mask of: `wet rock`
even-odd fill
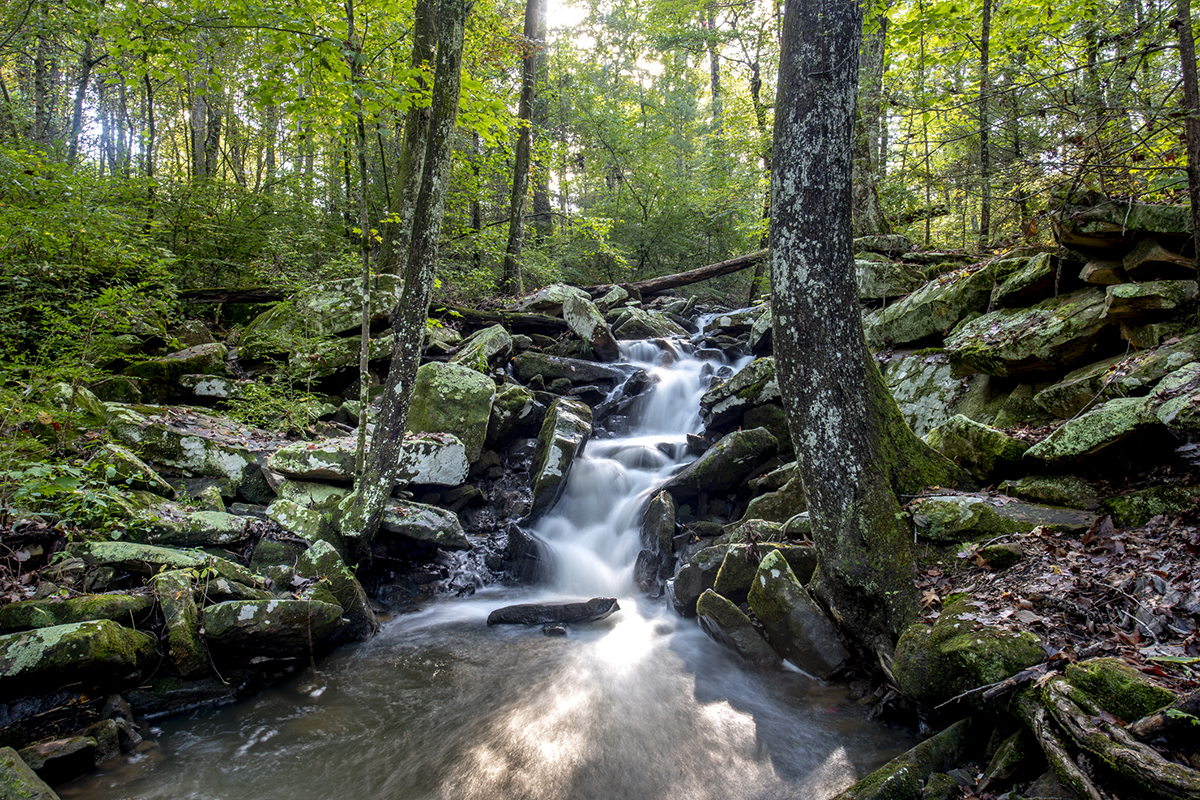
[[[0,633],[8,633],[92,620],[107,619],[133,627],[151,612],[152,600],[142,595],[113,593],[85,595],[74,597],[55,597],[22,601],[0,606]]]
[[[778,402],[781,398],[773,357],[757,359],[744,367],[732,377],[714,387],[703,395],[700,402],[706,425],[710,427],[720,427],[736,421],[748,410],[756,406],[771,402]]]
[[[641,538],[643,545],[655,554],[670,557],[673,553],[673,543],[677,522],[677,509],[674,499],[670,493],[664,490],[659,492],[652,498],[643,514],[641,528]]]
[[[912,624],[904,631],[897,645],[894,657],[893,672],[903,693],[907,696],[931,707],[976,687],[998,682],[1042,661],[1045,656],[1040,639],[1028,632],[1015,633],[994,629],[979,621],[979,607],[968,595],[951,595],[934,625]]]
[[[207,648],[200,634],[200,612],[193,595],[195,587],[195,576],[191,570],[175,570],[158,574],[153,579],[154,594],[162,609],[166,627],[168,651],[182,676],[189,679],[202,677],[209,671],[209,658]]]
[[[532,431],[539,422],[537,407],[533,393],[524,387],[517,384],[509,383],[497,388],[493,401],[487,427],[485,446],[491,449],[499,449],[506,446],[515,437]]]
[[[528,625],[585,623],[604,619],[620,609],[616,598],[593,598],[587,601],[557,604],[521,604],[504,607],[491,612],[487,619],[487,625],[508,624]]]
[[[688,331],[676,321],[666,314],[649,309],[633,307],[626,307],[618,311],[610,321],[614,336],[619,340],[635,340],[678,337],[682,338],[688,336]]]
[[[326,583],[342,609],[346,622],[339,633],[339,639],[345,641],[361,641],[371,638],[378,630],[379,626],[364,589],[345,564],[338,552],[327,542],[317,542],[299,558],[295,570],[297,575],[308,578],[315,578]]]
[[[588,345],[600,361],[611,362],[618,360],[620,356],[619,346],[601,312],[586,294],[582,295],[571,294],[565,297],[562,308],[563,317],[571,331]]]
[[[203,570],[211,568],[217,575],[252,586],[262,586],[263,580],[243,567],[225,559],[197,550],[182,550],[154,545],[120,542],[76,542],[67,545],[66,552],[81,559],[91,566],[110,566],[131,572],[153,574],[165,569],[192,569]]]
[[[982,734],[974,730],[970,719],[957,722],[883,766],[837,796],[834,800],[898,800],[902,798],[931,798],[927,791],[935,784],[935,776],[966,762],[968,753]],[[958,784],[953,783],[954,797],[959,793]]]
[[[1024,456],[1028,459],[1051,465],[1068,464],[1095,457],[1155,424],[1155,420],[1146,413],[1144,400],[1137,398],[1117,398],[1097,406],[1083,415],[1067,422],[1047,437],[1029,449]]]
[[[68,684],[80,684],[87,689],[122,684],[141,676],[155,659],[155,641],[150,635],[123,627],[110,619],[66,624],[19,633],[0,636],[0,696],[13,696],[38,688]]]
[[[58,795],[28,766],[17,752],[10,747],[0,747],[0,797],[9,798],[13,800],[59,800]]]
[[[408,421],[408,430],[415,433],[436,433],[451,430],[465,446],[467,461],[477,461],[484,445],[496,390],[495,384],[489,377],[464,366],[430,361],[419,368],[414,386]]]
[[[782,659],[765,640],[747,616],[731,601],[710,589],[703,593],[697,603],[697,615],[700,626],[711,638],[736,653],[749,663],[762,667],[778,666]]]
[[[464,482],[469,470],[466,447],[456,436],[447,433],[406,436],[401,450],[399,483],[411,483],[455,486]],[[269,468],[292,478],[304,481],[317,480],[352,481],[357,440],[351,436],[312,443],[300,442],[279,448],[267,461]]]
[[[778,441],[762,427],[748,430],[735,431],[725,436],[712,448],[670,480],[665,487],[677,501],[698,496],[702,492],[712,493],[730,490],[740,484],[760,465],[778,452]]]
[[[542,541],[513,523],[508,527],[505,548],[501,563],[502,568],[516,580],[526,583],[532,583],[544,578],[548,575],[550,568],[550,557],[545,545]]]
[[[582,402],[566,398],[560,398],[551,405],[542,426],[531,468],[533,494],[532,513],[535,517],[545,512],[556,502],[565,485],[574,459],[581,454],[591,434],[592,414],[590,408]]]
[[[339,605],[305,600],[278,599],[266,601],[230,601],[207,606],[203,612],[203,626],[207,642],[214,655],[246,657],[289,658],[306,656],[323,647],[327,639],[340,624],[343,611]]]
[[[1110,320],[1148,322],[1165,317],[1196,300],[1200,287],[1195,280],[1181,281],[1155,281],[1138,284],[1130,283],[1107,287],[1104,316]]]
[[[740,601],[750,591],[762,557],[769,553],[778,551],[784,557],[800,584],[807,584],[815,571],[817,559],[815,547],[810,546],[786,544],[774,542],[759,542],[753,549],[748,544],[730,544],[714,581],[713,590],[725,597]],[[755,557],[754,548],[758,551],[759,557]]]
[[[513,341],[509,332],[501,325],[497,324],[476,332],[462,343],[455,355],[451,358],[451,362],[474,369],[507,359],[513,351]]]
[[[964,324],[946,339],[946,348],[953,364],[967,370],[1000,376],[1009,376],[1031,371],[1051,370],[1070,366],[1089,354],[1101,341],[1101,334],[1110,322],[1103,318],[1105,295],[1094,289],[1084,289],[1074,293],[1047,300],[1027,309],[1004,309],[991,312]]]
[[[925,440],[931,447],[967,469],[976,480],[986,482],[999,470],[1015,464],[1029,447],[1028,443],[1013,438],[993,428],[976,422],[962,415],[956,415],[947,422],[927,434]]]
[[[449,550],[469,550],[471,546],[456,515],[452,512],[433,506],[410,502],[391,505],[384,510],[380,525],[381,530],[396,536],[402,536],[429,546]]]
[[[841,641],[832,623],[800,583],[781,553],[776,551],[766,555],[760,563],[749,594],[750,607],[770,638],[772,646],[785,658],[801,669],[824,680],[844,666],[850,654]]]
[[[149,720],[176,715],[200,708],[226,704],[245,696],[259,686],[258,674],[251,670],[235,670],[223,669],[221,678],[212,677],[191,681],[176,677],[157,678],[147,686],[131,690],[126,693],[130,705],[139,718]]]
[[[696,615],[696,604],[700,596],[707,590],[713,587],[727,549],[726,545],[702,548],[689,560],[682,564],[676,572],[672,581],[668,582],[668,594],[677,613],[685,617],[692,617]]]
[[[571,381],[572,385],[583,385],[595,383],[603,383],[615,385],[624,381],[628,375],[628,371],[617,367],[584,360],[551,356],[531,351],[519,354],[512,359],[512,366],[517,379],[527,384],[536,376],[541,376],[544,381],[549,382],[563,377]]]
[[[868,342],[876,347],[885,342],[899,346],[941,337],[952,329],[970,313],[985,311],[988,305],[995,277],[991,268],[984,268],[970,274],[960,272],[948,273],[930,282],[907,297],[883,310],[871,334],[878,340]]]

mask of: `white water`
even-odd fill
[[[679,619],[666,602],[637,597],[631,572],[640,545],[640,516],[651,491],[686,459],[685,433],[698,430],[703,364],[678,347],[669,352],[646,342],[626,345],[624,357],[655,375],[657,384],[635,410],[634,436],[592,439],[573,468],[561,500],[535,529],[553,550],[556,573],[552,585],[535,591],[487,587],[468,600],[443,599],[389,622],[375,640],[338,651],[312,672],[236,706],[198,712],[160,724],[151,748],[59,790],[63,800],[86,798],[266,800],[446,798],[582,800],[826,798],[912,744],[904,735],[872,725],[844,690],[792,672],[752,670],[711,640],[690,620]],[[622,610],[602,622],[572,627],[566,638],[544,637],[539,628],[486,627],[487,612],[503,604],[616,595]]]

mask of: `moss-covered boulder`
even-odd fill
[[[1113,658],[1095,658],[1067,665],[1066,678],[1068,683],[1090,696],[1100,707],[1127,723],[1132,723],[1175,702],[1175,696],[1172,692],[1152,684],[1126,663]]]
[[[1166,241],[1185,240],[1192,235],[1188,206],[1182,205],[1165,205],[1129,202],[1123,199],[1109,199],[1101,195],[1090,195],[1079,198],[1064,207],[1060,216],[1056,217],[1062,243],[1069,246],[1105,248],[1122,245],[1134,236],[1151,234],[1164,237]]]
[[[124,370],[124,375],[136,379],[143,397],[153,402],[160,402],[181,392],[180,378],[187,374],[226,375],[226,360],[228,356],[228,347],[219,343],[197,345],[162,357],[135,363]]]
[[[989,267],[971,273],[956,271],[944,274],[883,311],[873,332],[879,341],[871,342],[874,347],[887,342],[899,346],[942,337],[956,326],[967,314],[982,312],[987,308],[995,277]]]
[[[1143,525],[1152,518],[1161,515],[1179,517],[1192,516],[1200,505],[1200,486],[1157,486],[1146,489],[1133,491],[1105,499],[1100,505],[1103,512],[1111,514],[1115,523],[1122,528],[1131,528]]]
[[[340,536],[336,528],[332,508],[306,508],[290,500],[278,498],[267,509],[267,517],[276,522],[283,530],[312,544],[321,541],[328,541],[336,547],[341,547]]]
[[[1200,291],[1200,287],[1195,280],[1161,280],[1142,283],[1129,283],[1109,286],[1106,290],[1105,316],[1113,321],[1126,322],[1134,321],[1143,324],[1164,318],[1193,302]]]
[[[702,396],[700,404],[705,423],[711,428],[723,426],[737,421],[748,410],[766,403],[779,402],[781,398],[773,357],[764,357],[752,361],[727,380],[715,386]]]
[[[316,542],[302,555],[296,565],[295,572],[298,576],[317,579],[326,583],[342,609],[346,621],[339,633],[338,639],[346,641],[361,641],[371,638],[378,630],[379,626],[364,589],[337,552],[328,542]]]
[[[304,657],[320,650],[341,622],[343,609],[338,605],[300,600],[277,599],[265,601],[231,601],[208,606],[203,610],[203,623],[207,642],[214,656],[245,658],[250,657],[287,658]]]
[[[749,342],[752,353],[758,356],[766,355],[773,352],[773,318],[771,309],[769,305],[756,320],[751,330]]]
[[[193,595],[197,578],[193,570],[172,570],[155,575],[152,582],[156,598],[161,606],[166,627],[168,651],[183,677],[189,679],[202,677],[209,671],[209,658],[207,648],[200,634],[200,615],[198,606]]]
[[[449,433],[406,435],[400,454],[400,474],[397,482],[457,486],[465,480],[470,466],[465,445],[455,436]],[[357,441],[352,436],[311,442],[299,442],[279,448],[268,459],[267,464],[270,469],[300,481],[351,481],[354,473],[354,464]]]
[[[920,800],[931,797],[924,790],[934,789],[936,775],[961,766],[970,756],[972,749],[977,746],[980,735],[973,727],[970,720],[961,720],[911,749],[861,780],[837,796],[833,800]],[[954,796],[958,796],[959,786],[951,780],[954,788]]]
[[[24,761],[17,752],[10,747],[0,747],[0,796],[8,800],[59,800],[58,796]]]
[[[165,569],[183,569],[212,570],[215,574],[247,585],[259,587],[264,585],[264,580],[240,565],[199,550],[184,550],[160,546],[127,542],[76,542],[67,545],[65,552],[82,560],[90,566],[109,566],[130,572],[151,575]]]
[[[995,429],[972,420],[962,415],[956,415],[945,423],[927,434],[926,441],[933,448],[967,469],[976,480],[986,482],[999,470],[1015,464],[1029,447],[1028,443],[1013,438]]]
[[[1013,481],[1007,481],[999,485],[999,491],[1015,497],[1056,506],[1080,509],[1095,509],[1100,501],[1095,487],[1084,479],[1071,475],[1049,475],[1047,476],[1031,476]]]
[[[0,636],[0,697],[15,697],[23,693],[54,688],[67,684],[79,684],[89,689],[118,687],[141,676],[156,660],[155,641],[150,635],[124,627],[110,619],[73,623]]]
[[[140,594],[112,593],[108,594],[91,594],[72,597],[54,597],[14,602],[0,607],[0,633],[8,633],[92,620],[108,619],[134,628],[148,616],[152,609],[152,599]]]
[[[394,536],[402,536],[430,547],[452,550],[468,550],[471,546],[456,515],[452,512],[433,506],[410,502],[391,504],[385,509],[380,525],[381,531]]]
[[[583,341],[599,361],[610,362],[618,360],[620,356],[619,346],[602,314],[589,297],[571,294],[564,299],[562,310],[563,317],[571,331]]]
[[[991,298],[995,305],[1003,307],[1027,306],[1048,296],[1054,292],[1056,273],[1055,258],[1049,253],[1041,253],[1030,257],[1004,260],[996,264],[996,272],[1000,275],[1007,275],[993,290]]]
[[[218,511],[187,511],[178,506],[163,504],[140,515],[146,532],[146,541],[151,544],[178,547],[230,547],[245,541],[252,536],[251,518],[238,516]]]
[[[642,517],[641,526],[641,540],[644,547],[656,555],[670,557],[673,553],[677,519],[677,508],[674,499],[670,493],[664,490],[659,492],[651,498]]]
[[[1041,662],[1045,656],[1040,640],[1029,632],[1015,633],[993,629],[978,621],[976,602],[966,595],[951,595],[933,626],[916,623],[905,629],[896,647],[892,669],[902,693],[928,706],[935,706],[975,687],[995,683]]]
[[[299,342],[287,352],[288,365],[295,375],[309,381],[333,375],[342,370],[357,370],[360,364],[361,340],[357,337],[336,337]],[[390,359],[394,348],[394,337],[389,330],[368,341],[368,362],[378,362]]]
[[[1067,422],[1025,452],[1025,459],[1050,465],[1064,465],[1095,458],[1140,432],[1158,423],[1147,414],[1144,400],[1137,398],[1117,398],[1106,402]]]
[[[280,483],[277,489],[277,498],[295,503],[299,506],[305,508],[333,509],[351,490],[345,486],[339,486],[321,482],[286,479]]]
[[[782,523],[808,509],[802,483],[798,474],[794,474],[781,488],[757,496],[751,500],[742,519],[758,519]]]
[[[1000,516],[995,507],[981,497],[970,495],[941,495],[918,498],[912,505],[912,516],[915,529],[921,537],[937,542],[961,542],[981,538],[989,538],[1018,531],[1022,527],[1017,523]]]
[[[668,482],[665,487],[679,501],[697,496],[702,492],[716,492],[727,491],[738,486],[757,468],[778,452],[778,441],[764,428],[735,431],[723,437],[720,441]]]
[[[956,375],[945,352],[903,352],[891,354],[880,365],[884,380],[896,401],[899,409],[912,430],[919,436],[924,436],[931,430],[945,423],[955,412],[956,407],[969,390],[969,382]]]
[[[555,283],[542,288],[532,295],[509,305],[509,310],[538,313],[554,316],[562,316],[564,304],[569,297],[591,298],[587,292],[580,288],[561,283]]]
[[[558,398],[549,408],[538,437],[531,467],[531,474],[533,494],[532,515],[537,516],[548,510],[557,500],[565,486],[573,462],[582,452],[591,434],[592,416],[591,409],[582,401],[566,398]]]
[[[1170,373],[1156,384],[1144,402],[1143,408],[1146,416],[1164,425],[1192,433],[1200,433],[1200,363],[1192,362]]]
[[[155,471],[128,449],[113,443],[104,443],[97,457],[110,467],[106,470],[108,483],[127,486],[134,489],[152,492],[169,498],[175,496],[176,490]]]
[[[538,408],[534,394],[523,386],[513,383],[507,383],[497,389],[492,404],[484,443],[487,448],[496,450],[504,447],[515,437],[535,428],[539,421]]]
[[[782,659],[764,638],[744,612],[729,600],[712,590],[706,590],[698,600],[696,610],[700,626],[711,638],[734,652],[747,662],[762,667],[778,666]]]
[[[478,459],[485,441],[496,388],[495,383],[488,377],[470,368],[450,363],[431,362],[419,367],[413,390],[407,429],[415,433],[453,432],[465,446],[468,461],[473,462]]]
[[[667,585],[668,594],[677,613],[685,617],[694,617],[696,613],[696,605],[699,598],[705,591],[712,588],[727,550],[726,545],[702,548],[688,561],[680,566],[673,578]]]
[[[513,340],[511,334],[501,325],[497,324],[477,331],[465,340],[451,358],[451,362],[477,370],[506,359],[513,353]]]
[[[609,322],[615,337],[619,340],[634,340],[679,337],[685,337],[689,334],[681,325],[665,313],[651,309],[636,307],[624,307],[614,312],[610,317]]]
[[[746,544],[730,544],[713,583],[713,590],[725,597],[741,601],[751,589],[761,558],[755,557],[753,548]],[[772,542],[760,542],[755,547],[760,557],[771,552],[781,552],[800,584],[807,584],[815,571],[817,560],[816,549],[810,546]]]
[[[1105,293],[1094,289],[1083,289],[1071,294],[1047,300],[1027,309],[1000,309],[965,323],[946,339],[945,346],[953,364],[965,370],[999,376],[1010,376],[1032,371],[1044,371],[1068,367],[1086,357],[1101,341],[1102,335],[1111,322],[1103,317]]]
[[[926,281],[920,270],[911,265],[895,262],[885,259],[872,259],[856,258],[855,267],[859,297],[866,300],[883,300],[904,297],[922,286]]]
[[[775,650],[797,667],[822,679],[827,678],[845,665],[850,656],[833,624],[799,581],[781,552],[777,550],[766,555],[759,564],[748,597],[750,607],[768,635]]]

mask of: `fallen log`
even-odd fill
[[[1029,693],[1017,699],[1017,711],[1032,733],[1042,750],[1047,762],[1058,777],[1061,783],[1085,800],[1105,800],[1105,796],[1101,794],[1088,776],[1074,761],[1067,750],[1065,742],[1058,736],[1050,722],[1045,708],[1036,698],[1036,693]]]
[[[180,293],[179,297],[186,302],[196,304],[251,303],[268,303],[281,301],[288,296],[288,292],[263,288],[234,289],[220,288],[204,289],[187,290]]]
[[[455,306],[442,305],[430,307],[429,317],[442,320],[451,319],[460,322],[473,329],[482,328],[497,324],[501,324],[511,331],[517,333],[537,333],[554,336],[569,330],[567,323],[562,318],[530,313],[501,311],[483,311]]]
[[[692,284],[742,270],[765,260],[769,254],[769,249],[763,249],[751,253],[700,267],[684,272],[623,284],[631,289],[635,289],[643,295],[661,293],[678,287]],[[596,285],[582,288],[595,296],[608,289],[609,285]]]

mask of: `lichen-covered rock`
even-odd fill
[[[406,436],[401,450],[398,483],[412,483],[457,486],[465,480],[470,467],[465,446],[456,436],[447,433]],[[318,480],[352,481],[354,471],[354,464],[357,441],[350,437],[323,440],[315,443],[300,442],[282,447],[275,451],[267,461],[269,468],[295,479],[307,481]]]
[[[149,491],[167,497],[175,497],[175,489],[129,449],[113,443],[103,443],[99,456],[109,467],[107,478],[110,483],[124,485],[134,489]]]
[[[1160,515],[1177,517],[1190,516],[1195,513],[1200,502],[1200,487],[1192,486],[1158,486],[1130,492],[1105,499],[1100,505],[1103,512],[1111,514],[1116,525],[1122,528],[1134,528],[1145,524],[1152,518]]]
[[[531,468],[533,494],[532,515],[537,516],[548,510],[558,498],[565,485],[573,462],[582,452],[591,434],[592,418],[591,409],[583,402],[567,398],[560,398],[551,405],[539,434]]]
[[[1096,407],[1081,416],[1067,422],[1028,450],[1024,456],[1028,459],[1052,465],[1068,464],[1097,456],[1154,424],[1155,420],[1146,413],[1144,400],[1137,398],[1116,398]]]
[[[675,611],[683,617],[694,617],[696,613],[696,605],[699,598],[705,591],[712,588],[727,550],[726,544],[701,549],[687,562],[681,565],[667,587]]]
[[[758,467],[778,452],[778,442],[764,427],[731,432],[669,481],[665,487],[678,501],[696,496],[702,492],[715,492],[726,491],[739,485]]]
[[[468,462],[477,461],[483,448],[496,389],[494,382],[488,377],[472,369],[455,364],[431,362],[419,367],[413,390],[408,421],[409,432],[421,433],[453,432],[465,446]]]
[[[999,376],[1009,376],[1031,371],[1045,371],[1069,366],[1089,354],[1110,322],[1103,317],[1105,298],[1103,293],[1094,289],[1084,289],[1074,293],[1047,300],[1027,309],[1000,309],[965,323],[946,339],[945,345],[953,364],[968,370]]]
[[[561,316],[563,312],[563,306],[567,299],[572,296],[590,299],[590,295],[580,288],[560,283],[556,283],[544,287],[531,296],[508,306],[509,310],[540,313],[555,316]]]
[[[945,423],[927,434],[925,440],[931,447],[967,469],[976,480],[986,482],[999,469],[1017,462],[1030,445],[1007,435],[998,430],[976,422],[962,415],[956,415]]]
[[[705,591],[698,600],[696,610],[700,626],[711,638],[736,653],[749,663],[762,667],[776,666],[781,662],[781,658],[764,638],[746,615],[731,601],[710,589]]]
[[[24,761],[12,747],[0,747],[0,796],[8,800],[59,800],[58,796]]]
[[[1095,658],[1067,665],[1066,681],[1095,700],[1101,708],[1127,723],[1131,723],[1173,703],[1176,699],[1173,693],[1150,683],[1127,664],[1112,658]]]
[[[562,308],[563,317],[571,331],[588,345],[600,361],[611,362],[618,360],[620,356],[619,346],[601,312],[586,294],[582,295],[570,294],[564,300]]]
[[[206,607],[203,612],[203,623],[206,639],[214,655],[245,657],[289,658],[307,656],[321,649],[340,623],[343,611],[340,606],[328,603],[301,600],[276,599],[265,601],[229,601]]]
[[[912,266],[886,260],[867,259],[857,258],[855,262],[856,275],[859,297],[866,300],[882,300],[902,297],[911,293],[926,282],[922,273]]]
[[[497,389],[492,405],[484,444],[487,448],[495,450],[504,447],[515,437],[529,429],[538,422],[537,404],[533,393],[524,387],[513,383],[507,383]]]
[[[179,380],[184,374],[201,374],[222,375],[226,373],[225,363],[229,350],[221,343],[200,344],[163,357],[135,363],[124,370],[124,375],[137,379],[144,396],[151,400],[160,401],[180,391]]]
[[[1194,301],[1200,291],[1200,287],[1195,280],[1177,281],[1166,280],[1141,283],[1131,283],[1109,286],[1106,290],[1105,317],[1115,321],[1128,321],[1149,322],[1162,318]]]
[[[614,385],[622,382],[628,377],[629,371],[617,367],[584,360],[551,356],[531,351],[519,354],[512,359],[513,370],[518,380],[526,384],[536,376],[540,375],[546,383],[559,378],[565,378],[575,385],[583,385],[600,383]]]
[[[773,350],[773,320],[771,307],[769,305],[755,321],[750,333],[749,345],[752,353],[759,356],[770,354]]]
[[[752,547],[746,544],[730,544],[714,581],[713,590],[726,598],[743,599],[751,588],[761,559],[754,557]],[[816,549],[811,546],[773,542],[761,542],[754,546],[762,557],[771,552],[780,552],[801,584],[807,584],[815,571],[817,559]]]
[[[306,381],[333,375],[342,369],[357,369],[360,363],[361,340],[357,337],[335,337],[299,343],[287,352],[289,366],[297,376],[302,376]],[[390,331],[368,341],[368,362],[374,362],[390,359],[394,348],[394,337]]]
[[[109,619],[133,628],[151,612],[152,600],[144,595],[113,593],[109,594],[91,594],[72,597],[54,597],[14,602],[0,607],[0,633],[9,633],[91,620]]]
[[[798,474],[794,474],[783,486],[776,490],[759,495],[751,500],[742,519],[758,519],[782,523],[807,509],[803,485]]]
[[[892,670],[903,694],[931,707],[978,686],[995,683],[1041,662],[1045,656],[1040,640],[1029,632],[1015,633],[993,629],[977,621],[977,605],[968,595],[951,595],[934,625],[912,624],[905,630],[896,646]]]
[[[765,309],[761,306],[744,308],[719,314],[712,318],[705,328],[705,335],[718,335],[737,336],[751,331],[757,319],[761,317]]]
[[[976,538],[985,538],[1016,532],[1020,526],[1014,522],[1001,517],[993,506],[981,498],[969,495],[945,495],[920,498],[913,502],[912,511],[914,526],[921,537],[938,542],[961,542]]]
[[[364,589],[345,564],[338,552],[328,543],[323,541],[316,543],[299,558],[295,571],[298,576],[318,579],[327,583],[330,590],[340,606],[347,621],[339,633],[339,638],[348,641],[361,641],[371,638],[378,630],[379,626]]]
[[[277,488],[277,498],[292,502],[303,508],[315,508],[330,509],[336,507],[351,490],[347,487],[312,481],[305,481],[288,479],[283,481]]]
[[[332,510],[325,508],[306,508],[294,502],[280,497],[267,508],[268,517],[289,533],[305,540],[311,544],[321,541],[328,541],[336,547],[342,546],[333,518]]]
[[[155,595],[162,609],[166,627],[168,651],[183,677],[189,679],[200,678],[208,672],[209,660],[207,648],[200,634],[200,612],[193,595],[195,576],[191,570],[176,570],[160,573],[154,577],[152,583]]]
[[[1030,476],[1014,481],[1006,481],[999,486],[1000,491],[1027,500],[1078,509],[1095,509],[1099,503],[1099,498],[1094,486],[1085,480],[1076,476],[1063,475],[1059,476]]]
[[[307,287],[301,292],[260,315],[248,324],[239,343],[239,354],[244,359],[254,359],[277,353],[291,352],[299,341],[324,338],[359,330],[362,318],[361,279],[348,278]],[[403,282],[393,274],[376,275],[370,294],[369,311],[371,322],[383,322],[399,301]]]
[[[76,542],[67,545],[66,552],[92,566],[110,566],[131,572],[153,574],[165,569],[213,569],[217,575],[252,586],[262,586],[264,581],[245,568],[228,560],[197,550],[182,550],[154,545],[125,542]]]
[[[1055,218],[1059,225],[1059,233],[1063,245],[1106,248],[1121,244],[1137,234],[1153,234],[1184,239],[1192,235],[1188,206],[1132,203],[1119,199],[1109,200],[1103,197],[1088,197],[1085,202],[1068,206]]]
[[[18,751],[18,755],[38,776],[50,784],[59,785],[93,771],[97,760],[97,741],[89,736],[77,735],[43,741],[25,747]]]
[[[1122,257],[1122,267],[1132,281],[1146,281],[1158,278],[1194,274],[1196,266],[1195,260],[1163,246],[1156,237],[1145,237]]]
[[[998,275],[1008,275],[992,292],[992,302],[997,305],[1007,307],[1029,304],[1051,294],[1054,290],[1056,273],[1053,256],[1048,253],[1042,253],[1028,258],[1012,259],[1012,263],[998,262],[995,269]]]
[[[900,234],[876,234],[854,238],[853,243],[854,253],[873,252],[891,256],[905,255],[914,249],[912,242],[906,237]]]
[[[880,366],[884,380],[896,401],[898,408],[913,432],[922,437],[958,413],[981,422],[991,422],[997,413],[991,409],[997,400],[985,376],[958,377],[945,352],[916,351],[892,353]]]
[[[1077,369],[1064,376],[1062,380],[1039,391],[1034,396],[1034,401],[1043,409],[1061,419],[1071,419],[1088,408],[1103,402],[1113,395],[1106,391],[1118,378],[1117,366],[1124,361],[1124,357],[1119,355]]]
[[[951,272],[931,281],[899,302],[884,309],[873,332],[881,341],[871,343],[876,346],[884,342],[896,345],[905,345],[945,335],[970,313],[983,311],[987,308],[995,277],[991,268],[983,268],[973,273]]]
[[[252,535],[251,518],[238,516],[218,511],[186,511],[181,507],[164,504],[141,515],[146,527],[148,543],[163,546],[188,547],[228,547],[247,540]]]
[[[461,344],[455,355],[451,358],[451,362],[474,369],[481,368],[509,357],[513,349],[513,340],[511,335],[503,325],[497,324],[476,332]]]
[[[781,397],[773,357],[766,357],[752,361],[727,380],[712,388],[702,396],[700,403],[706,425],[710,427],[719,427],[735,421],[741,417],[747,410],[766,403],[779,401]]]
[[[388,506],[385,510],[380,523],[381,530],[389,534],[406,537],[429,546],[450,550],[468,550],[471,546],[456,515],[452,512],[432,506],[410,502],[406,502]]]
[[[601,297],[596,301],[596,305],[604,314],[631,299],[631,295],[629,291],[626,287],[619,285],[614,285]]]
[[[1176,428],[1193,433],[1200,432],[1200,363],[1193,362],[1186,365],[1168,375],[1158,382],[1142,405],[1143,413],[1147,420],[1153,420],[1172,428]]]
[[[110,619],[73,623],[0,636],[0,697],[15,697],[21,693],[52,688],[68,683],[79,684],[91,689],[119,686],[140,676],[156,659],[154,639],[150,635],[124,627]]]
[[[751,609],[767,633],[775,650],[797,667],[822,679],[826,679],[845,665],[850,656],[832,623],[793,573],[782,553],[775,551],[766,555],[760,563],[748,596]]]
[[[681,325],[665,313],[650,309],[634,307],[626,307],[617,311],[609,321],[614,335],[619,340],[633,340],[678,337],[685,337],[689,334]]]

